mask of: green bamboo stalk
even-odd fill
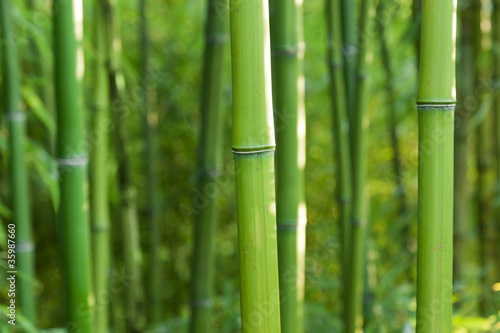
[[[223,95],[224,53],[227,42],[227,10],[220,10],[219,0],[209,0],[207,4],[208,8],[205,29],[205,46],[200,107],[202,119],[199,147],[200,154],[198,180],[198,191],[203,192],[216,183],[221,171],[222,164],[223,116],[223,110],[221,106]],[[194,251],[192,273],[191,314],[190,333],[213,331],[211,316],[212,300],[214,291],[215,251],[216,234],[218,218],[218,192],[214,195],[207,196],[207,203],[200,208],[195,220],[194,241]]]
[[[419,113],[419,216],[417,270],[417,333],[452,333],[452,300],[453,218],[453,177],[453,147],[455,96],[455,68],[456,0],[445,0],[437,2],[432,0],[423,0],[422,23],[422,33],[420,72],[417,102]]]
[[[330,87],[331,103],[332,101],[334,146],[336,147],[336,156],[338,168],[337,175],[337,193],[340,212],[341,240],[341,252],[344,286],[347,286],[347,268],[349,259],[350,237],[350,228],[352,209],[352,191],[351,158],[349,130],[349,123],[347,115],[345,89],[342,70],[343,64],[341,49],[341,45],[340,0],[326,0],[327,30],[327,60],[331,82]]]
[[[271,36],[273,108],[276,115],[276,178],[278,253],[281,320],[281,329],[285,332],[303,332],[305,266],[305,235],[307,218],[305,200],[304,176],[306,156],[306,144],[305,140],[306,132],[304,96],[305,92],[305,84],[303,72],[304,45],[302,28],[302,2],[291,0],[270,0],[270,26]]]
[[[457,124],[454,136],[454,250],[454,280],[463,282],[470,269],[467,264],[467,258],[470,230],[469,226],[470,212],[470,189],[469,180],[467,176],[468,170],[468,153],[469,149],[468,138],[470,131],[470,111],[466,102],[467,98],[474,95],[475,84],[477,81],[475,77],[475,65],[477,61],[477,55],[473,33],[473,30],[476,25],[479,27],[479,16],[474,14],[471,4],[460,9],[460,34],[458,51],[459,71],[457,72],[458,106],[456,110]]]
[[[385,8],[384,4],[385,4],[384,0],[380,0],[377,9],[377,20],[380,29],[379,34],[379,39],[383,66],[385,74],[385,90],[387,95],[388,109],[388,126],[390,134],[391,144],[393,151],[393,156],[392,160],[394,173],[397,187],[397,194],[399,198],[399,214],[403,216],[407,207],[407,203],[406,194],[400,162],[401,156],[399,146],[399,141],[397,132],[396,97],[393,85],[393,75],[391,67],[389,51],[386,40],[385,22],[383,20],[383,16]],[[408,225],[404,230],[403,238],[406,249],[406,241],[410,234]]]
[[[25,155],[25,147],[26,117],[21,108],[20,80],[19,75],[19,62],[16,51],[15,36],[11,15],[10,0],[2,0],[0,4],[0,19],[4,108],[9,127],[9,140],[10,156],[9,161],[11,202],[12,206],[12,216],[16,231],[14,240],[9,238],[9,244],[15,244],[15,260],[11,261],[10,252],[8,257],[9,271],[17,270],[23,273],[24,278],[18,276],[17,280],[19,307],[21,313],[35,325],[37,321],[34,281],[35,277],[34,266],[34,244],[32,238],[31,216],[29,198],[29,188]]]
[[[274,158],[275,146],[271,92],[270,51],[268,18],[269,12],[267,0],[251,1],[230,0],[232,73],[233,89],[233,148],[235,165],[238,214],[238,226],[241,306],[242,332],[280,333],[280,311],[277,251]]]
[[[94,298],[91,292],[91,269],[87,193],[86,185],[87,181],[87,153],[85,149],[83,112],[80,88],[80,82],[83,77],[83,52],[79,44],[82,39],[82,3],[78,1],[69,1],[61,2],[55,1],[53,5],[54,40],[55,78],[55,92],[57,112],[57,127],[56,150],[59,169],[60,199],[58,214],[65,272],[67,296],[67,330],[77,330],[84,333],[92,332],[92,322],[90,318],[92,310],[90,300]]]
[[[148,300],[150,311],[150,319],[152,323],[157,323],[162,319],[161,290],[162,264],[157,252],[161,242],[160,213],[161,212],[159,193],[157,186],[158,182],[158,177],[156,169],[154,167],[156,163],[156,148],[157,116],[154,110],[148,107],[148,88],[147,84],[148,80],[148,64],[149,50],[148,32],[146,14],[146,0],[139,0],[140,25],[139,40],[141,47],[140,72],[140,85],[142,89],[141,100],[141,112],[143,116],[144,128],[146,141],[145,148],[146,171],[147,177],[147,206],[149,222],[149,240],[148,244],[149,248],[148,291],[149,293]]]
[[[492,39],[493,61],[493,76],[497,86],[500,79],[500,0],[493,0],[492,22]],[[494,121],[494,129],[495,139],[494,139],[496,167],[495,174],[496,172],[496,197],[500,196],[500,98],[497,91],[497,95],[494,101],[493,107]],[[497,207],[494,213],[496,221],[500,221],[500,207]],[[497,253],[500,253],[500,243],[497,247]],[[497,262],[496,271],[500,270],[499,264]]]
[[[356,86],[357,78],[356,80],[357,62],[359,47],[356,34],[355,11],[355,1],[349,0],[341,0],[342,41],[343,45],[342,49],[344,60],[344,77],[346,98],[346,102],[348,118],[350,123],[354,122],[354,117],[356,105]],[[353,136],[354,134],[351,130],[350,135]]]
[[[92,134],[97,138],[92,147],[90,164],[91,216],[93,245],[94,291],[96,295],[95,318],[94,327],[97,332],[107,332],[109,325],[108,282],[110,266],[110,228],[107,169],[108,161],[108,129],[110,124],[109,113],[109,85],[106,62],[107,58],[107,43],[105,5],[104,0],[95,0],[94,5],[93,42],[94,49],[93,72],[94,79],[93,84],[93,119]]]
[[[115,152],[118,162],[118,184],[121,195],[120,201],[124,259],[126,275],[129,282],[126,292],[126,317],[128,331],[141,331],[145,323],[144,312],[144,296],[142,288],[141,266],[142,256],[140,247],[136,197],[136,191],[132,181],[132,175],[130,167],[128,147],[128,136],[126,123],[127,115],[124,102],[125,94],[125,81],[119,60],[122,49],[118,23],[115,19],[115,0],[105,0],[106,4],[108,40],[112,41],[108,45],[108,71],[110,86],[111,110],[114,129]]]
[[[373,13],[372,0],[363,0],[361,4],[361,14],[359,22],[359,30],[362,35],[359,40],[359,51],[357,69],[356,104],[355,113],[351,123],[351,137],[353,176],[353,209],[351,223],[350,257],[347,276],[348,282],[345,292],[346,310],[345,309],[346,332],[353,333],[363,326],[363,307],[362,307],[366,249],[367,211],[367,191],[366,187],[367,171],[367,143],[368,121],[368,106],[370,94],[370,80],[367,68],[371,57],[369,51],[369,37],[366,33],[369,22]]]

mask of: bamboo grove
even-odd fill
[[[3,277],[0,283],[1,332],[192,332],[294,333],[313,332],[403,332],[436,333],[500,331],[500,18],[500,0],[316,0],[208,0],[204,1],[106,0],[0,0],[0,108],[0,248]]]

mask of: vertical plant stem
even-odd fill
[[[304,46],[302,20],[302,3],[294,0],[270,0],[271,51],[272,61],[273,104],[275,114],[277,147],[276,154],[276,178],[278,251],[279,281],[281,304],[281,329],[285,332],[303,332],[304,298],[305,233],[307,220],[305,199],[304,176],[306,156],[306,131],[304,98],[305,86],[303,67]]]
[[[351,0],[341,0],[341,12],[342,34],[342,51],[344,59],[344,76],[347,112],[349,121],[349,123],[353,122],[356,105],[356,70],[359,47],[356,32],[355,10],[354,10],[356,2]],[[351,131],[350,136],[355,134]]]
[[[93,74],[94,78],[93,85],[93,103],[92,135],[97,138],[92,146],[90,167],[91,211],[92,235],[93,239],[94,291],[96,296],[95,315],[95,331],[100,332],[107,332],[109,325],[109,304],[105,300],[108,293],[108,284],[110,265],[110,225],[108,191],[108,175],[107,171],[108,159],[108,140],[110,120],[109,115],[109,86],[108,75],[106,66],[108,41],[106,31],[105,0],[95,0],[94,5],[93,43],[94,49]]]
[[[455,94],[455,47],[456,25],[456,0],[435,1],[431,0],[423,0],[422,21],[422,35],[420,73],[417,102],[419,113],[419,168],[418,191],[419,205],[417,272],[417,333],[450,333],[452,329],[452,270],[453,248],[453,153]]]
[[[207,197],[207,203],[202,207],[195,207],[198,212],[195,218],[194,245],[194,254],[192,272],[191,314],[190,333],[202,333],[215,330],[211,324],[211,316],[212,300],[214,292],[215,250],[216,234],[218,218],[218,194],[221,189],[217,188],[214,196],[212,188],[216,186],[221,170],[223,127],[224,114],[221,105],[223,94],[224,53],[227,42],[227,9],[220,10],[220,3],[216,0],[209,0],[207,14],[205,30],[205,48],[202,80],[201,103],[200,107],[202,119],[201,125],[199,170],[197,187],[200,193],[210,193]]]
[[[15,239],[9,239],[9,247],[15,244],[15,261],[8,260],[8,271],[18,270],[24,277],[17,276],[17,283],[19,290],[18,296],[20,312],[36,326],[37,319],[34,284],[35,277],[34,266],[34,244],[32,238],[31,216],[29,198],[29,188],[27,170],[25,159],[25,145],[26,117],[20,106],[21,101],[19,71],[19,63],[16,50],[16,37],[12,22],[10,0],[2,0],[0,4],[0,17],[3,88],[4,110],[8,122],[10,158],[9,157],[10,190],[12,209],[12,217],[16,232]]]
[[[84,130],[84,118],[81,98],[80,83],[83,76],[83,51],[79,44],[82,39],[83,10],[81,1],[74,0],[70,1],[54,1],[53,6],[55,75],[55,84],[57,115],[57,129],[56,150],[59,169],[60,199],[58,214],[58,221],[60,229],[67,295],[67,329],[87,333],[93,332],[92,322],[89,316],[92,310],[90,302],[91,298],[91,273],[87,189],[87,153],[85,149]]]
[[[248,1],[230,0],[230,7],[233,102],[233,148],[235,165],[238,214],[238,249],[240,269],[242,332],[280,333],[280,312],[277,252],[274,162],[275,144],[272,105],[269,28],[268,21],[269,12],[267,0]]]
[[[495,192],[497,199],[500,195],[500,98],[498,93],[498,89],[500,86],[500,0],[492,0],[493,4],[492,19],[491,18],[492,26],[492,39],[493,61],[493,75],[496,91],[496,95],[494,100],[493,109],[494,127],[493,131],[495,136],[494,140],[496,169],[495,171],[496,175],[496,190]],[[494,213],[494,218],[496,221],[500,221],[500,207],[497,206]],[[497,261],[495,268],[500,275],[500,264]],[[497,253],[500,253],[500,244],[497,244]]]
[[[140,33],[139,40],[141,47],[140,72],[141,102],[141,113],[143,117],[146,144],[145,155],[147,179],[147,207],[149,223],[149,248],[148,291],[149,295],[148,300],[150,311],[150,319],[152,323],[156,323],[160,321],[162,317],[161,293],[162,264],[158,252],[161,242],[160,213],[161,212],[159,192],[157,187],[158,181],[157,169],[155,168],[157,151],[156,147],[157,127],[158,118],[156,112],[148,106],[148,61],[149,53],[148,32],[146,14],[146,0],[139,0],[140,26]]]
[[[361,14],[359,24],[360,37],[357,70],[356,105],[355,112],[351,126],[351,138],[353,174],[353,210],[351,222],[350,262],[348,268],[348,284],[345,291],[346,311],[346,332],[353,333],[363,326],[363,310],[362,306],[363,294],[366,248],[367,212],[367,190],[366,186],[367,172],[367,138],[369,121],[367,112],[370,94],[370,82],[367,67],[371,55],[368,51],[369,45],[369,37],[366,33],[367,27],[373,13],[372,0],[363,0],[361,4]]]
[[[338,166],[337,175],[337,192],[340,214],[341,244],[341,256],[343,271],[344,289],[347,285],[347,270],[349,259],[350,235],[350,228],[352,208],[352,193],[351,154],[349,140],[349,123],[347,115],[345,89],[342,67],[343,69],[343,63],[341,49],[341,21],[340,0],[326,0],[327,30],[327,60],[331,83],[330,84],[330,92],[332,105],[334,145],[336,148],[336,160]]]

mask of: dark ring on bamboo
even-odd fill
[[[12,122],[22,122],[26,120],[26,116],[23,112],[16,110],[17,111],[13,111],[6,114],[6,120]]]
[[[223,44],[227,43],[228,39],[227,35],[214,35],[210,36],[206,35],[205,38],[205,42],[208,44]]]
[[[454,110],[456,106],[456,103],[452,104],[417,104],[417,108],[419,111],[422,110]]]
[[[87,165],[88,163],[88,157],[85,155],[79,155],[81,156],[65,157],[60,157],[56,158],[57,164],[62,167],[83,166]]]
[[[306,227],[307,223],[307,219],[302,219],[298,218],[300,219],[293,219],[279,220],[277,224],[277,231],[295,231],[300,227]],[[292,223],[279,223],[281,222],[294,222]]]
[[[366,221],[363,219],[352,219],[351,224],[351,226],[356,227],[364,225],[366,225]]]
[[[356,44],[344,44],[342,48],[342,52],[344,56],[354,55],[360,52]]]
[[[208,169],[198,168],[198,175],[201,176],[208,176],[212,178],[215,178],[221,175],[222,174],[221,170],[213,169]]]
[[[235,148],[232,148],[232,150],[233,154],[238,155],[257,154],[264,153],[268,152],[275,151],[276,148],[274,147],[266,147],[260,148],[260,147],[255,150],[235,150]]]
[[[343,66],[343,63],[339,61],[329,61],[329,65],[330,63],[331,68],[335,69],[340,68]]]
[[[33,242],[27,241],[29,242],[18,242],[16,245],[16,251],[19,252],[31,252],[34,250],[34,246]]]
[[[302,50],[298,47],[284,47],[280,48],[276,47],[274,48],[272,48],[272,56],[279,57],[294,57],[298,55],[304,50]]]
[[[349,198],[343,198],[341,197],[338,199],[339,203],[344,205],[350,203],[352,200]]]
[[[92,228],[91,229],[93,233],[102,232],[106,232],[110,230],[110,228],[106,226],[92,226]]]
[[[211,299],[204,299],[202,300],[190,300],[190,302],[189,302],[192,308],[209,308],[213,306],[213,303]]]

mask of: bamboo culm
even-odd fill
[[[88,214],[88,196],[86,188],[87,178],[87,154],[85,150],[84,133],[84,118],[80,93],[80,83],[83,77],[83,59],[76,54],[83,52],[80,46],[82,35],[83,12],[81,1],[74,0],[62,2],[55,1],[53,5],[54,40],[54,59],[56,64],[55,71],[55,91],[57,114],[56,119],[57,127],[56,150],[59,173],[60,195],[60,201],[58,211],[58,222],[60,229],[61,240],[67,295],[67,330],[85,333],[93,332],[92,322],[87,315],[92,312],[90,301],[93,297],[91,293],[91,281],[90,244]]]
[[[204,191],[217,181],[221,168],[223,129],[224,114],[222,105],[223,93],[224,52],[227,44],[227,12],[218,10],[219,0],[209,0],[205,30],[205,48],[203,70],[203,79],[201,95],[201,124],[199,172],[197,185],[200,192]],[[194,252],[192,272],[191,314],[190,333],[201,333],[213,331],[211,314],[212,300],[214,292],[215,254],[216,231],[218,222],[218,195],[210,195],[206,204],[199,211],[195,218],[194,247]]]
[[[93,45],[94,49],[93,70],[93,102],[94,102],[92,115],[93,133],[100,133],[100,139],[95,141],[92,147],[90,163],[90,190],[91,198],[90,202],[91,214],[94,274],[94,290],[96,297],[94,327],[97,332],[106,332],[109,327],[109,303],[101,301],[108,292],[108,286],[110,266],[110,225],[108,191],[108,175],[107,171],[108,159],[108,139],[109,133],[105,128],[110,124],[109,113],[109,84],[106,64],[107,56],[107,43],[105,5],[105,0],[94,0]]]
[[[26,116],[19,105],[21,101],[19,71],[19,64],[15,47],[15,33],[13,29],[10,4],[10,0],[2,0],[0,4],[0,18],[2,61],[4,111],[8,122],[10,157],[9,155],[10,189],[12,208],[12,220],[15,227],[9,229],[15,230],[15,239],[9,239],[9,250],[12,242],[16,243],[16,263],[8,259],[9,271],[17,270],[24,274],[18,277],[17,283],[19,290],[19,304],[20,312],[36,326],[37,320],[34,281],[35,281],[34,268],[34,244],[32,238],[32,232],[27,169],[25,158],[25,146]]]
[[[421,39],[420,72],[417,101],[419,117],[419,158],[418,181],[418,208],[419,212],[418,231],[417,276],[417,314],[416,333],[440,333],[452,331],[452,270],[453,248],[453,177],[453,155],[455,92],[455,44],[456,0],[435,1],[431,0],[423,0],[422,23]]]
[[[304,45],[302,29],[302,4],[293,0],[270,0],[270,18],[273,96],[273,104],[275,116],[277,149],[276,154],[276,182],[279,283],[281,303],[281,328],[283,332],[297,333],[303,332],[305,267],[305,233],[307,220],[305,198],[304,177],[306,154],[305,150],[306,144],[305,140],[306,134],[304,95],[305,91],[305,84],[303,72]]]
[[[248,1],[230,0],[230,11],[232,71],[233,93],[233,146],[236,180],[238,230],[238,249],[240,272],[241,315],[242,333],[280,333],[280,313],[277,248],[274,161],[275,144],[272,103],[269,31],[269,9],[267,0]]]

